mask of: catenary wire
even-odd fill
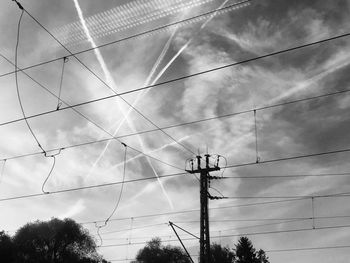
[[[89,118],[87,117],[78,110],[73,107],[71,107],[72,110],[85,119],[89,122],[93,124],[108,134],[111,138],[100,140],[97,142],[104,142],[112,140],[118,140],[121,144],[122,142],[118,139],[122,139],[120,137],[116,137],[109,133],[99,125]],[[158,158],[156,158],[141,151],[129,145],[128,146],[129,148],[149,158],[166,165],[180,170],[184,170],[183,169],[176,166],[163,161]],[[47,88],[24,71],[21,72],[24,74],[34,82],[53,96],[57,98],[59,97],[56,95]],[[42,154],[42,152],[37,152],[33,154],[30,154],[20,155],[14,158],[9,158],[9,160],[11,160],[28,156],[30,156]],[[73,148],[69,146],[65,147],[62,147],[54,149],[46,150],[46,153],[58,151],[59,151],[63,149]],[[0,55],[0,56],[4,58],[7,62],[13,65],[16,65],[10,61],[8,58],[1,54]],[[86,145],[91,144],[93,143],[84,143],[76,147],[78,147]],[[61,98],[60,101],[69,106],[69,104]],[[51,112],[56,112],[59,110],[55,110]]]
[[[244,1],[236,3],[223,7],[219,9],[212,10],[202,14],[185,19],[174,22],[149,30],[130,36],[117,40],[111,41],[111,42],[96,46],[96,47],[89,48],[81,51],[75,52],[70,55],[65,56],[65,57],[69,57],[78,55],[98,49],[112,45],[139,37],[151,33],[179,24],[189,21],[194,20],[200,17],[207,16],[207,15],[217,13],[215,12],[226,10],[238,5],[242,5],[252,1],[253,0],[246,0],[248,1]],[[55,58],[44,62],[39,63],[23,68],[18,71],[22,71],[41,66],[51,63],[55,62],[64,58],[64,56],[62,57]],[[0,78],[9,75],[14,74],[15,70],[11,72],[5,73],[0,75]]]
[[[265,252],[270,253],[274,253],[291,252],[310,251],[326,250],[339,249],[346,249],[350,248],[350,245],[337,245],[333,246],[329,246],[315,247],[295,248],[277,249],[264,250]],[[133,258],[129,258],[125,259],[113,259],[107,260],[111,262],[115,262],[130,261],[134,261],[137,259]],[[198,257],[198,255],[189,255],[193,257]],[[163,241],[161,242],[165,242],[167,241]]]
[[[119,97],[130,107],[143,118],[155,127],[165,135],[172,140],[177,144],[192,154],[196,154],[190,148],[185,145],[174,138],[174,137],[163,130],[153,121],[130,103],[124,98],[117,93],[108,83],[99,76],[84,63],[74,54],[59,40],[42,24],[24,8],[22,6],[22,10],[29,16],[44,30],[61,46],[72,56],[85,68],[104,85],[110,90],[117,96]],[[104,130],[106,133],[106,129],[101,129]],[[18,3],[17,0],[16,3]]]
[[[127,146],[128,145],[124,144],[122,145],[125,147],[124,156],[124,160],[123,158],[124,163],[123,168],[123,175],[121,184],[121,188],[119,193],[118,198],[112,211],[102,225],[98,225],[96,221],[95,226],[97,229],[97,234],[100,240],[100,245],[98,246],[102,246],[103,244],[103,239],[101,235],[100,231],[103,227],[107,227],[107,225],[109,221],[114,214],[118,208],[120,203],[123,192],[124,187],[125,183],[126,168]]]
[[[154,180],[158,178],[161,178],[187,175],[187,173],[180,173],[176,174],[165,175],[157,177],[158,176],[149,177],[134,179],[122,182],[107,183],[74,188],[59,190],[44,194],[45,193],[30,194],[4,198],[0,199],[0,202],[22,199],[41,196],[45,195],[66,193],[68,192],[72,192],[89,189],[104,187],[126,183],[131,183],[148,180]],[[341,193],[322,195],[299,196],[289,196],[284,199],[302,199],[314,197],[316,198],[327,197],[341,197],[350,196],[350,192],[345,192]],[[257,196],[251,197],[242,196],[242,197],[236,196],[238,197],[229,197],[236,199],[273,199],[284,198],[282,197],[263,196],[259,197]],[[272,160],[268,161],[272,163]],[[294,157],[297,158],[299,157]]]
[[[157,83],[153,85],[150,85],[120,93],[95,99],[61,108],[59,110],[64,110],[72,108],[78,107],[97,102],[101,101],[106,100],[140,91],[157,87],[167,84],[209,73],[215,71],[220,70],[224,68],[231,67],[242,64],[252,61],[261,59],[294,50],[298,49],[296,48],[290,49],[286,49],[282,51],[274,52],[267,55],[256,57],[248,60],[244,60],[230,64],[226,65],[227,66],[213,68],[209,70],[199,72],[194,74],[188,75],[178,78],[171,79],[166,81]],[[223,115],[222,114],[220,118],[230,117],[236,115],[252,112],[255,110],[257,111],[272,108],[286,105],[309,100],[319,98],[350,92],[349,88],[345,90],[322,94],[317,96],[295,100],[289,102],[285,102],[277,104],[265,106],[248,110]],[[52,110],[26,117],[28,119],[33,118],[57,112],[57,110]],[[197,121],[189,122],[183,125],[193,124],[214,119],[219,117],[210,117],[212,118],[207,118]],[[6,122],[0,123],[0,127],[1,126],[25,120],[22,118]],[[313,42],[306,45],[309,46],[319,44],[320,40],[316,42]],[[350,34],[341,35],[338,37],[345,37],[350,35]],[[338,38],[331,38],[326,40],[328,41],[333,40]],[[304,46],[299,46],[298,48],[304,48]],[[17,71],[24,71],[23,67],[22,69]],[[152,131],[156,131],[159,129],[154,129]]]
[[[246,236],[267,235],[273,234],[294,233],[299,232],[310,231],[314,231],[325,230],[334,229],[349,228],[350,226],[350,225],[339,225],[337,226],[330,226],[318,227],[314,229],[312,228],[299,228],[284,230],[273,231],[257,232],[247,233],[233,234],[217,236],[210,237],[214,239],[223,238],[235,237]],[[101,246],[102,247],[114,247],[130,245],[142,245],[148,242],[135,242],[133,243],[117,244],[113,244]],[[176,242],[179,240],[175,239],[171,239],[173,240],[165,240],[162,242]],[[196,238],[185,238],[182,240],[187,241],[196,240]]]
[[[38,146],[42,151],[44,154],[45,152],[44,148],[41,145],[38,139],[30,125],[26,117],[26,116],[22,102],[22,101],[19,88],[18,75],[17,69],[18,61],[18,51],[20,40],[20,31],[22,18],[24,13],[24,8],[20,5],[18,5],[21,11],[21,13],[18,21],[17,30],[16,40],[15,51],[15,61],[14,65],[15,69],[15,81],[17,96],[21,111],[27,127]]]
[[[233,205],[228,206],[214,207],[209,208],[209,210],[215,210],[228,209],[246,207],[263,205],[267,205],[274,204],[290,202],[308,200],[305,198],[300,198],[298,199],[292,199],[271,201],[259,202],[250,203]],[[131,218],[135,219],[146,218],[163,216],[179,214],[183,214],[192,213],[200,211],[200,209],[193,209],[189,210],[184,210],[171,212],[167,212],[151,214],[142,215],[130,217],[118,218],[114,218],[109,221],[119,221],[130,220]],[[95,221],[91,221],[81,222],[81,224],[95,224],[96,220]],[[104,221],[96,221],[98,222],[102,222]]]
[[[285,102],[266,106],[254,109],[250,109],[231,113],[217,116],[213,117],[205,118],[193,121],[176,124],[162,127],[163,130],[175,128],[209,121],[223,118],[227,118],[251,112],[255,110],[258,111],[292,104],[331,96],[338,95],[350,92],[350,90],[339,91],[330,93],[326,93],[315,96]],[[157,131],[157,129],[152,129],[143,131],[112,137],[114,138],[109,138],[77,144],[66,146],[59,148],[50,149],[46,150],[47,152],[56,151],[62,148],[66,149],[80,147],[89,145],[97,143],[101,143],[113,140],[116,138],[120,139],[133,136],[138,135],[144,134]],[[9,160],[14,159],[21,158],[29,156],[41,154],[42,152],[33,153],[11,157],[8,157]],[[54,111],[50,111],[46,113],[42,114],[33,115],[26,118],[33,118],[45,115],[45,114],[57,112],[56,110]],[[1,123],[0,126],[4,125],[8,125],[16,122],[24,120],[22,119],[17,119],[17,120]],[[0,56],[4,57],[7,61],[11,62],[5,57],[0,54]],[[24,72],[23,73],[32,79],[32,78]],[[60,109],[61,110],[66,109],[69,107]],[[37,84],[41,85],[34,80]],[[68,108],[74,108],[74,106]],[[66,102],[63,103],[67,104]]]

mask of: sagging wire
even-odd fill
[[[53,158],[53,162],[50,170],[49,173],[43,183],[41,189],[44,194],[49,194],[50,192],[44,190],[44,188],[52,173],[55,167],[56,163],[56,156],[59,155],[64,148],[60,148],[58,152],[56,154],[48,155],[46,151],[45,154],[44,154],[46,158]]]
[[[32,136],[36,142],[38,146],[42,151],[43,152],[45,157],[49,158],[53,158],[53,163],[49,173],[42,185],[41,189],[44,194],[50,193],[46,191],[45,192],[44,187],[51,175],[56,163],[56,156],[61,153],[62,147],[57,154],[49,155],[47,153],[43,147],[41,145],[37,137],[31,127],[27,119],[22,102],[22,101],[19,89],[18,74],[18,51],[20,40],[20,31],[23,15],[25,11],[22,5],[16,0],[11,0],[16,3],[21,11],[21,14],[18,23],[17,30],[17,34],[15,50],[15,62],[14,66],[15,70],[15,81],[18,100],[24,120]]]
[[[69,58],[68,57],[64,57],[63,59],[61,75],[60,80],[59,91],[57,105],[56,110],[59,110],[62,105],[62,102],[60,98],[61,96],[62,87],[64,75],[65,64],[69,61]]]
[[[21,14],[18,22],[17,29],[17,36],[15,50],[15,81],[17,94],[18,100],[22,113],[23,117],[30,132],[33,137],[38,145],[38,146],[45,154],[45,151],[41,145],[38,139],[34,133],[27,119],[23,106],[19,89],[18,76],[18,51],[20,39],[20,31],[22,18],[24,13],[24,9],[22,5],[18,2],[15,0],[11,0],[13,1],[17,4],[21,11]]]
[[[0,180],[0,184],[1,184],[4,173],[5,167],[7,160],[8,159],[4,159],[3,162],[2,169],[1,167]]]
[[[107,218],[102,225],[98,225],[96,221],[95,224],[95,226],[97,230],[97,234],[100,240],[100,244],[99,247],[103,245],[103,240],[100,233],[101,228],[106,227],[109,221],[116,211],[119,206],[123,192],[126,173],[127,150],[128,146],[124,143],[122,142],[121,144],[125,147],[124,156],[123,175],[121,187],[117,201],[111,213]]]
[[[260,161],[259,151],[258,144],[258,136],[257,119],[257,115],[256,117],[257,113],[255,112],[257,112],[255,108],[253,112],[254,114],[254,118],[255,134],[255,142],[256,158],[256,163],[259,163]]]

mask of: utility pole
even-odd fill
[[[202,156],[196,156],[197,168],[198,169],[194,169],[194,159],[190,160],[190,169],[186,171],[192,174],[200,174],[200,235],[200,263],[211,263],[210,250],[210,239],[209,224],[209,220],[208,199],[215,199],[209,194],[208,190],[210,182],[210,179],[219,179],[219,177],[211,177],[209,173],[215,171],[219,171],[220,169],[218,165],[219,161],[219,155],[215,165],[211,167],[209,160],[210,155],[205,153],[205,167],[201,168],[201,162]]]

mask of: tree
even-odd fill
[[[11,237],[8,235],[3,231],[1,231],[0,234],[0,258],[2,262],[13,262],[14,260],[14,246]]]
[[[221,245],[217,244],[213,244],[210,249],[211,251],[211,262],[214,263],[234,263],[235,257],[235,255],[233,251],[226,247],[222,247]]]
[[[96,245],[93,239],[87,231],[74,221],[70,219],[66,219],[62,220],[54,218],[47,222],[37,221],[33,223],[29,223],[20,228],[16,233],[12,240],[15,251],[15,262],[28,263],[61,263],[65,262],[76,263],[95,263],[102,262],[102,258],[96,251]]]
[[[259,263],[269,263],[268,257],[267,256],[264,250],[260,249],[257,253],[257,258]]]
[[[168,245],[169,246],[161,246],[161,238],[154,238],[148,242],[146,246],[143,249],[139,250],[136,257],[137,261],[133,263],[139,262],[146,263],[191,263],[188,257],[181,248]]]
[[[263,250],[259,250],[257,253],[252,243],[247,237],[241,237],[238,241],[235,251],[236,257],[236,263],[269,263],[268,258]]]

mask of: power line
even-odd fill
[[[283,106],[306,101],[330,96],[339,95],[345,93],[350,92],[350,90],[344,90],[330,93],[326,93],[315,96],[285,102],[252,109],[240,111],[213,117],[205,118],[188,122],[181,123],[162,127],[163,131],[164,130],[175,128],[209,121],[217,119],[233,117],[234,116],[251,112],[263,110],[271,108]],[[114,136],[113,138],[109,138],[98,140],[82,143],[70,145],[58,148],[48,149],[47,152],[51,152],[59,150],[64,148],[65,149],[80,147],[89,145],[97,143],[101,143],[116,139],[119,139],[148,133],[158,131],[157,129],[151,129],[147,130],[118,136]],[[20,158],[35,155],[42,154],[42,152],[37,152],[28,154],[11,157],[5,158],[8,160]],[[36,114],[37,115],[28,116],[27,119],[34,118],[48,114],[54,113],[58,111],[58,110],[53,110],[42,113]],[[76,107],[83,105],[82,103],[58,109],[61,110],[69,109],[71,108],[77,112],[78,114],[82,115],[80,112],[74,109]],[[54,96],[57,96],[43,86],[34,79],[26,73],[22,72],[36,83],[49,92]],[[0,123],[0,126],[7,125],[24,120],[23,118],[11,121]],[[0,54],[2,57],[12,64],[12,62],[2,55]],[[67,105],[67,102],[62,101]]]
[[[306,251],[323,250],[342,249],[346,249],[350,248],[350,245],[339,245],[335,246],[330,246],[314,247],[296,248],[277,249],[265,250],[264,251],[268,253],[276,253],[287,252]],[[131,259],[127,258],[129,259],[115,259],[109,260],[107,261],[115,262],[119,262],[127,260],[128,261],[132,261],[137,259]],[[194,257],[197,256],[199,255],[190,255]],[[164,242],[166,242],[165,240]]]
[[[303,251],[323,250],[336,249],[341,249],[350,248],[350,245],[341,245],[337,246],[331,246],[315,247],[297,248],[278,249],[266,250],[264,250],[265,252],[272,253],[288,252]]]
[[[217,207],[209,208],[209,210],[215,210],[228,209],[246,207],[264,205],[268,205],[273,204],[290,202],[308,200],[305,198],[300,198],[298,199],[294,199],[282,200],[272,201],[258,202],[243,204],[234,205]],[[193,209],[189,210],[184,210],[172,212],[168,212],[149,214],[136,216],[120,218],[114,218],[109,221],[121,221],[133,219],[147,218],[154,217],[164,216],[168,215],[183,214],[198,212],[200,210],[198,209]],[[104,222],[100,220],[98,221],[93,221],[81,222],[81,224],[93,224],[96,222]]]
[[[223,118],[227,118],[239,115],[272,108],[279,107],[291,104],[327,97],[337,95],[339,95],[350,92],[350,89],[345,89],[347,90],[335,91],[336,92],[325,93],[315,96],[289,101],[271,105],[264,106],[252,109],[245,110],[231,113],[192,121],[163,127],[160,128],[164,130],[184,126],[208,121]],[[141,88],[135,89],[129,91],[118,93],[118,95],[112,95],[99,98],[72,105],[65,104],[69,106],[60,108],[56,110],[52,110],[25,117],[28,119],[35,118],[42,116],[77,107],[83,106],[88,104],[95,103],[101,101],[106,100],[140,91],[153,88],[167,83],[173,80],[169,80],[169,81],[147,86]],[[141,132],[133,133],[123,137],[133,136],[156,131],[159,129],[151,129]],[[0,122],[0,126],[2,126],[25,120],[24,118],[17,119],[1,123]],[[3,57],[8,61],[4,56],[0,54]],[[24,74],[28,75],[27,74],[22,70]]]
[[[46,87],[42,84],[36,80],[24,71],[22,71],[22,73],[46,91],[53,96],[57,98],[62,102],[67,105],[75,112],[86,120],[105,132],[109,134],[108,135],[112,137],[112,138],[105,139],[87,143],[76,144],[72,146],[67,146],[54,149],[50,149],[45,151],[47,153],[59,151],[66,149],[78,147],[88,145],[95,143],[99,143],[108,141],[112,140],[116,140],[123,144],[119,139],[121,139],[121,137],[116,137],[111,134],[108,132],[103,128],[78,110],[73,107],[70,107],[70,105],[65,101],[52,92]],[[183,170],[183,169],[176,166],[163,161],[158,158],[156,158],[145,153],[129,145],[128,146],[129,148],[147,157],[171,167],[181,170]],[[43,154],[43,152],[34,152],[36,153],[32,153],[20,155],[8,158],[5,159],[10,160],[26,157]],[[9,63],[14,66],[16,65],[10,60],[6,57],[4,55],[0,54],[0,56],[6,60]],[[57,110],[52,110],[54,111],[49,111],[52,113],[59,111]],[[30,118],[25,118],[25,120],[29,119]],[[19,69],[19,67],[16,68]]]
[[[21,6],[22,10],[28,15],[43,29],[61,46],[72,56],[85,68],[95,77],[103,84],[115,94],[115,95],[119,97],[131,108],[143,118],[151,124],[177,144],[192,154],[196,154],[194,152],[182,143],[177,140],[172,136],[163,130],[155,123],[149,118],[146,116],[139,110],[130,103],[116,92],[109,84],[100,77],[92,70],[85,64],[74,54],[59,40],[42,24],[24,8]],[[112,134],[108,132],[99,125],[95,124],[95,125],[108,134],[112,137],[114,137]]]
[[[265,218],[249,219],[251,218],[244,219],[234,220],[236,219],[230,220],[211,220],[211,222],[221,222],[219,223],[228,222],[273,222],[275,223],[269,223],[253,225],[238,227],[232,229],[216,230],[210,231],[213,232],[233,231],[235,230],[260,227],[267,226],[279,225],[281,224],[292,223],[310,220],[338,219],[350,218],[350,216],[346,215],[344,216],[332,216],[314,217],[316,218],[310,217],[301,217],[279,218]],[[135,229],[141,229],[154,227],[166,225],[168,223],[159,223],[155,224],[150,224],[133,228]],[[110,234],[114,233],[130,231],[130,227],[126,229],[122,229],[114,230],[102,233],[100,234]],[[186,224],[197,223],[200,221],[179,221],[175,224]],[[152,236],[146,236],[142,237],[133,237],[133,239],[143,239],[152,238]],[[118,238],[116,239],[104,239],[107,240],[124,240],[129,238]],[[193,234],[183,229],[182,230],[189,234],[193,236]],[[165,236],[158,236],[161,237],[169,237],[169,235]],[[196,231],[195,234],[199,234]],[[275,221],[281,221],[279,222],[274,222]]]
[[[59,194],[63,193],[72,192],[90,189],[105,187],[122,184],[131,183],[150,180],[155,180],[158,178],[166,178],[180,176],[187,175],[187,173],[179,173],[175,174],[172,174],[160,176],[156,177],[157,176],[134,179],[116,182],[94,185],[79,187],[60,190],[55,191],[51,191],[47,193],[39,193],[33,194],[23,195],[12,197],[4,198],[0,199],[0,202],[2,202],[14,200],[23,199],[42,196],[46,196],[55,194]]]
[[[154,180],[158,178],[162,178],[180,176],[187,175],[187,173],[179,173],[175,174],[171,174],[167,175],[141,178],[118,182],[108,183],[101,184],[88,186],[73,188],[54,191],[51,191],[47,193],[39,193],[35,194],[23,195],[12,197],[4,198],[0,199],[0,202],[29,198],[49,195],[54,194],[58,194],[83,190],[104,187],[121,184],[138,182],[143,181],[150,180]],[[272,196],[248,196],[250,197],[245,196],[229,197],[231,199],[283,199],[300,200],[315,197],[313,198],[334,197],[343,197],[350,196],[350,193],[346,192],[347,193],[340,193],[323,195],[297,196],[288,196],[284,197]],[[109,220],[112,221],[113,219]]]
[[[231,176],[233,177],[228,176],[220,177],[223,179],[267,179],[272,178],[270,179],[277,178],[296,178],[303,177],[301,178],[308,177],[321,177],[340,176],[349,176],[350,174],[349,172],[345,172],[347,173],[330,173],[310,174],[297,174],[277,175],[257,176]]]
[[[224,7],[209,11],[205,13],[185,19],[184,19],[171,23],[165,25],[149,30],[136,34],[117,40],[116,40],[100,45],[80,51],[76,52],[72,52],[72,54],[65,56],[65,57],[69,57],[78,55],[98,49],[112,45],[129,40],[155,32],[173,26],[193,20],[195,20],[201,17],[216,13],[217,12],[229,9],[235,6],[242,5],[252,1],[253,0],[246,0],[248,1],[243,1],[229,5]],[[59,57],[47,61],[38,63],[24,68],[19,71],[22,71],[27,70],[36,67],[42,66],[63,59],[64,57]],[[11,72],[5,73],[0,75],[0,78],[9,75],[16,73],[13,71]]]
[[[339,225],[337,226],[332,226],[318,227],[314,229],[312,228],[300,228],[284,230],[272,231],[259,232],[234,234],[227,235],[213,236],[211,237],[215,239],[222,238],[236,237],[245,236],[268,235],[273,234],[294,233],[297,232],[314,231],[323,230],[338,229],[345,228],[350,228],[350,225]],[[146,242],[132,242],[134,243],[129,243],[113,244],[101,246],[106,248],[109,247],[117,247],[131,245],[142,245],[148,243]],[[175,239],[171,239],[162,241],[163,242],[176,242],[179,240]],[[185,238],[182,240],[187,241],[192,241],[197,239],[195,238]]]

